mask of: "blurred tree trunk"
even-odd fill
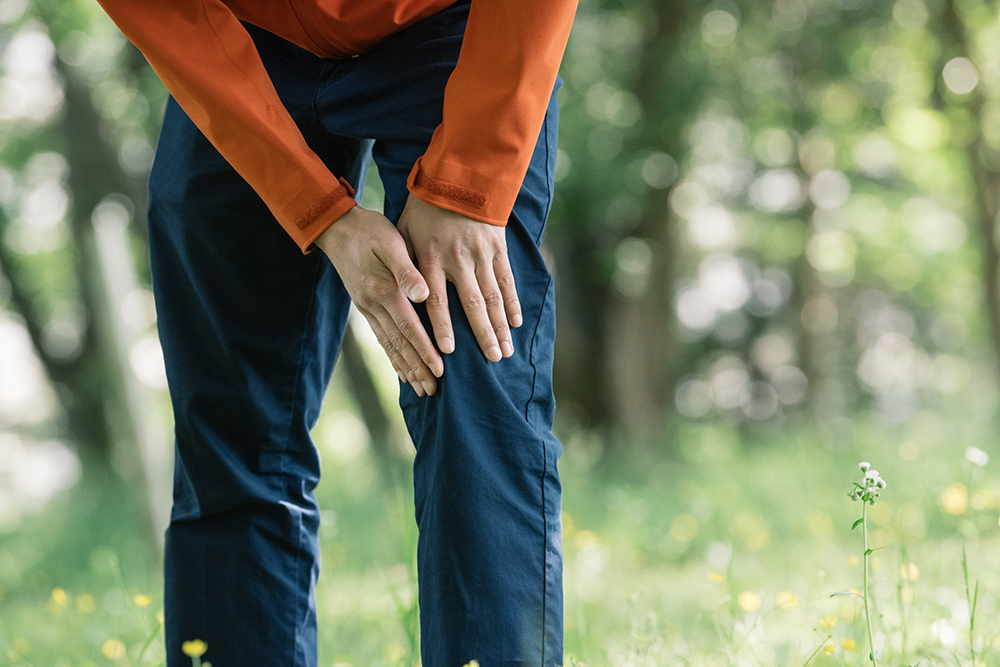
[[[675,233],[668,204],[669,188],[653,189],[635,197],[639,208],[638,223],[624,237],[604,224],[598,211],[607,206],[607,179],[596,188],[594,183],[580,183],[587,191],[566,191],[568,203],[564,216],[593,221],[586,230],[569,231],[551,245],[555,257],[559,310],[556,376],[557,393],[575,408],[575,417],[588,426],[635,437],[651,431],[670,404],[675,350],[672,309]],[[636,97],[641,114],[635,133],[625,139],[621,154],[632,161],[660,151],[677,159],[686,150],[683,135],[685,124],[700,104],[705,80],[697,75],[698,66],[680,56],[681,33],[688,19],[687,3],[652,0],[644,17],[647,27],[628,80],[619,84]],[[642,287],[621,290],[612,274],[625,269],[632,258],[642,260]]]
[[[653,255],[646,287],[633,296],[612,289],[604,315],[604,374],[611,419],[633,433],[645,431],[654,425],[670,402],[672,384],[671,352],[673,348],[671,295],[674,277],[673,262],[675,230],[670,222],[669,189],[654,189],[644,198],[639,223],[631,235],[645,242]],[[676,157],[683,149],[680,124],[665,126],[660,122],[679,117],[677,106],[687,112],[696,108],[697,98],[693,96],[681,98],[677,93],[682,87],[676,75],[685,73],[668,67],[676,58],[682,29],[686,20],[685,3],[668,0],[659,0],[652,5],[657,21],[640,51],[641,57],[632,89],[639,102],[643,124],[631,147],[633,153],[664,152]]]
[[[370,436],[373,451],[384,480],[390,484],[404,478],[410,460],[402,455],[403,449],[401,443],[407,441],[406,436],[400,432],[386,409],[365,357],[363,349],[349,322],[345,331],[340,353],[340,358],[348,384]]]
[[[62,145],[69,166],[68,187],[72,195],[72,209],[68,221],[72,240],[78,296],[86,317],[79,352],[67,358],[51,352],[45,343],[48,313],[40,312],[36,297],[25,281],[31,270],[29,258],[16,256],[5,246],[0,245],[0,260],[11,283],[11,302],[23,318],[36,351],[63,407],[66,432],[77,447],[86,474],[103,475],[111,466],[129,479],[138,492],[136,499],[145,511],[148,541],[160,552],[169,498],[155,498],[152,489],[163,489],[150,483],[159,470],[149,459],[150,450],[144,444],[148,437],[128,361],[127,341],[122,339],[117,322],[119,306],[114,291],[135,284],[135,270],[124,228],[114,257],[103,256],[114,246],[101,239],[91,218],[96,207],[110,194],[131,191],[130,178],[122,170],[107,129],[92,103],[90,87],[58,59],[55,64],[64,86],[63,107],[53,139]],[[60,33],[73,28],[49,8],[36,7],[36,11],[49,27],[52,40],[58,45]],[[117,267],[115,275],[110,275],[111,267]]]
[[[967,95],[966,103],[972,121],[975,139],[967,145],[967,167],[975,187],[975,207],[976,223],[982,250],[982,278],[985,303],[993,346],[996,357],[1000,362],[1000,251],[997,238],[997,219],[1000,214],[1000,174],[995,168],[991,169],[984,159],[992,150],[984,140],[984,101],[980,85]],[[961,17],[955,0],[947,0],[944,4],[944,15],[941,24],[942,40],[953,48],[942,49],[944,57],[938,64],[937,71],[942,72],[947,59],[959,56],[972,57],[968,32]]]

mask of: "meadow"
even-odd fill
[[[565,640],[565,665],[632,667],[663,665],[775,667],[870,664],[862,601],[856,595],[833,595],[862,589],[862,528],[850,528],[861,515],[861,504],[848,499],[861,460],[872,461],[888,484],[876,504],[869,506],[870,592],[875,644],[881,665],[963,666],[1000,664],[1000,621],[997,614],[1000,479],[989,457],[990,431],[927,412],[902,425],[888,426],[872,415],[818,425],[804,420],[748,428],[722,422],[674,421],[662,434],[659,447],[634,447],[581,430],[563,428]],[[126,486],[112,476],[85,480],[0,539],[0,665],[66,667],[162,665],[160,582],[154,557],[140,536]],[[323,508],[323,572],[317,592],[321,664],[326,667],[418,665],[412,503],[407,481],[387,482],[367,448],[363,426],[351,412],[333,406],[325,412],[315,433],[324,461],[324,479],[317,491]]]

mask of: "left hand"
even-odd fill
[[[488,360],[495,362],[514,354],[510,328],[521,326],[522,317],[513,274],[507,255],[505,228],[481,222],[422,201],[411,193],[397,226],[429,288],[426,305],[439,351],[446,354],[455,350],[455,337],[448,306],[446,286],[448,280],[455,285],[463,308],[482,351]]]

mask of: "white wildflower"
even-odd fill
[[[871,464],[867,462],[860,462],[858,465],[859,470],[863,472],[867,472],[871,467]]]

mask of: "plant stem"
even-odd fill
[[[976,657],[974,643],[974,626],[976,609],[978,598],[979,581],[976,581],[975,591],[975,595],[970,595],[968,568],[966,547],[963,542],[963,547],[962,564],[967,602],[969,606],[970,617],[969,636],[971,661],[972,667],[976,667]]]
[[[809,655],[804,662],[802,667],[806,667],[809,663],[826,643],[828,641],[832,638],[828,635],[829,636],[819,643],[816,647]]]
[[[864,546],[863,581],[863,595],[870,652],[870,657],[874,667],[878,667],[874,646],[872,625],[870,608],[869,603],[868,578],[868,565],[870,552],[868,539],[867,524],[867,509],[868,503],[863,501],[863,524]]]

